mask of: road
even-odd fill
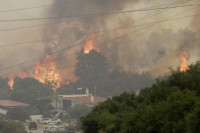
[[[27,130],[27,133],[43,133],[44,132],[43,129],[40,129],[36,130]]]
[[[44,130],[45,126],[41,124],[37,124],[38,129],[36,130],[28,130],[28,125],[26,125],[26,127],[27,133],[44,133]]]
[[[43,128],[39,128],[36,130],[28,130],[28,127],[26,127],[27,131],[27,133],[44,133],[44,129]]]

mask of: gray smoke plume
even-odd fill
[[[155,76],[166,73],[169,69],[169,67],[176,67],[180,64],[179,53],[181,51],[185,51],[189,53],[192,61],[194,61],[199,55],[198,50],[200,49],[199,45],[200,41],[198,27],[199,29],[199,17],[194,17],[190,27],[192,27],[196,31],[185,28],[181,30],[177,30],[174,24],[170,28],[166,29],[161,25],[154,27],[155,31],[146,33],[145,30],[128,36],[129,32],[139,29],[143,27],[132,27],[105,33],[101,32],[109,29],[113,29],[121,26],[125,26],[131,22],[134,24],[137,20],[137,13],[122,14],[114,15],[85,17],[65,18],[62,16],[80,16],[86,14],[91,14],[108,12],[121,11],[134,8],[143,3],[145,1],[139,0],[88,0],[74,0],[60,1],[56,0],[54,4],[63,4],[60,6],[53,6],[49,12],[49,16],[54,16],[61,17],[60,19],[50,20],[58,23],[55,25],[49,25],[48,28],[44,29],[44,37],[47,38],[65,36],[65,38],[59,39],[53,42],[49,42],[45,49],[46,52],[57,50],[69,46],[74,46],[73,48],[59,54],[58,56],[69,55],[65,58],[58,61],[59,65],[60,66],[65,68],[66,77],[72,69],[76,61],[76,53],[84,46],[84,42],[90,34],[94,34],[98,37],[95,39],[95,43],[102,53],[107,57],[109,66],[110,66],[111,70],[123,70],[129,72],[129,71],[141,73],[147,71],[151,72]],[[160,20],[175,13],[172,11],[165,15],[161,15],[153,17],[145,22]],[[122,37],[106,43],[101,43],[114,38],[127,33],[127,36]],[[148,1],[149,6],[154,2]],[[141,13],[140,15],[144,16],[146,15]],[[199,10],[194,11],[199,13]],[[175,2],[171,0],[168,2]],[[79,44],[80,41],[84,41]],[[66,71],[67,68],[70,71]]]

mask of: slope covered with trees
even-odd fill
[[[92,50],[87,54],[85,54],[83,50],[81,50],[77,57],[77,60],[75,72],[76,76],[79,77],[79,80],[73,83],[68,84],[70,85],[65,85],[58,89],[57,93],[62,94],[84,93],[85,93],[85,88],[89,89],[91,93],[105,97],[118,95],[126,91],[128,92],[133,91],[137,91],[142,88],[153,85],[154,79],[149,72],[140,74],[131,72],[127,72],[115,70],[111,70],[113,69],[109,67],[106,57],[105,57],[100,53],[94,50]],[[78,88],[83,88],[82,92],[75,89]]]
[[[156,82],[152,87],[146,88],[141,90],[139,95],[137,96],[133,93],[125,93],[108,100],[105,102],[98,105],[86,116],[82,118],[82,128],[85,133],[150,133],[195,133],[200,132],[200,67],[200,62],[198,62],[189,66],[189,70],[185,72],[181,72],[178,70],[171,70],[170,74],[164,78]]]

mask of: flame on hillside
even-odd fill
[[[91,50],[97,50],[95,51],[99,52],[99,49],[94,46],[94,40],[95,36],[96,35],[92,34],[87,38],[84,48],[84,53],[86,54],[90,53]]]
[[[50,55],[46,55],[44,61],[37,61],[35,64],[35,69],[33,74],[28,74],[24,71],[20,72],[17,76],[23,79],[27,77],[31,77],[36,79],[40,82],[44,84],[46,86],[51,87],[53,91],[56,91],[61,85],[62,81],[62,77],[59,72],[56,68],[55,62],[52,59]],[[9,79],[8,86],[11,88],[9,89],[13,89],[14,82],[14,78],[13,77]]]
[[[181,63],[180,68],[181,73],[182,72],[186,72],[189,68],[188,63],[189,56],[185,51],[181,51],[183,52],[180,52]]]
[[[13,90],[14,80],[13,79],[9,79],[8,83],[8,87],[9,86],[11,90]]]
[[[36,61],[35,65],[34,72],[30,73],[28,73],[24,71],[20,72],[17,76],[23,79],[29,77],[33,78],[44,84],[46,86],[51,87],[53,91],[56,91],[62,84],[69,85],[71,81],[72,80],[67,79],[66,81],[63,81],[63,79],[61,75],[61,71],[63,70],[58,70],[56,67],[56,65],[51,56],[47,54],[44,60],[42,61],[40,60]],[[87,38],[86,43],[84,47],[84,53],[86,54],[90,53],[91,50],[95,50],[95,51],[99,52],[99,50],[98,48],[94,46],[94,38],[95,36],[96,35],[92,34]],[[11,77],[8,83],[10,89],[13,89],[14,81],[15,77]]]
[[[31,76],[33,77],[45,85],[50,86],[55,92],[56,90],[56,89],[60,87],[62,80],[62,78],[59,72],[56,68],[56,66],[52,59],[50,55],[46,55],[46,57],[44,61],[43,62],[37,61],[35,65],[35,73]]]

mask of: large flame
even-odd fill
[[[185,72],[189,69],[188,64],[189,55],[184,51],[182,51],[181,53],[180,51],[180,55],[181,61],[180,70],[181,72]]]
[[[52,90],[56,91],[61,85],[62,81],[62,77],[59,72],[56,68],[56,66],[52,59],[50,55],[46,55],[44,61],[38,61],[35,63],[35,67],[34,74],[28,74],[24,71],[20,72],[17,76],[23,79],[23,78],[30,77],[37,79],[38,81],[42,83],[46,86],[48,86],[52,88]],[[9,85],[10,89],[13,89],[14,80],[13,76],[12,79],[11,77],[8,83],[8,87]]]
[[[46,57],[44,61],[43,62],[37,61],[35,65],[35,72],[32,76],[39,81],[44,84],[51,87],[55,92],[60,86],[62,81],[62,77],[59,72],[56,68],[55,64],[52,59],[50,55],[46,55]]]
[[[62,84],[69,85],[71,80],[67,79],[66,81],[63,81],[63,79],[61,75],[61,70],[58,70],[56,67],[55,63],[50,55],[47,54],[44,60],[42,61],[38,61],[35,63],[35,67],[34,72],[30,73],[28,73],[24,71],[20,72],[17,76],[23,79],[24,78],[29,77],[37,79],[40,82],[44,84],[44,85],[52,88],[52,90],[56,91]],[[92,34],[87,38],[86,43],[84,47],[84,53],[86,54],[90,53],[91,50],[95,50],[95,51],[99,52],[99,50],[98,48],[94,46],[94,38],[95,36],[96,35]],[[16,76],[12,77],[11,77],[8,83],[9,87],[12,89],[13,89],[14,79]]]
[[[87,54],[92,50],[95,50],[99,52],[99,49],[94,46],[94,39],[95,35],[93,34],[92,34],[87,38],[86,43],[84,47],[84,53]]]

